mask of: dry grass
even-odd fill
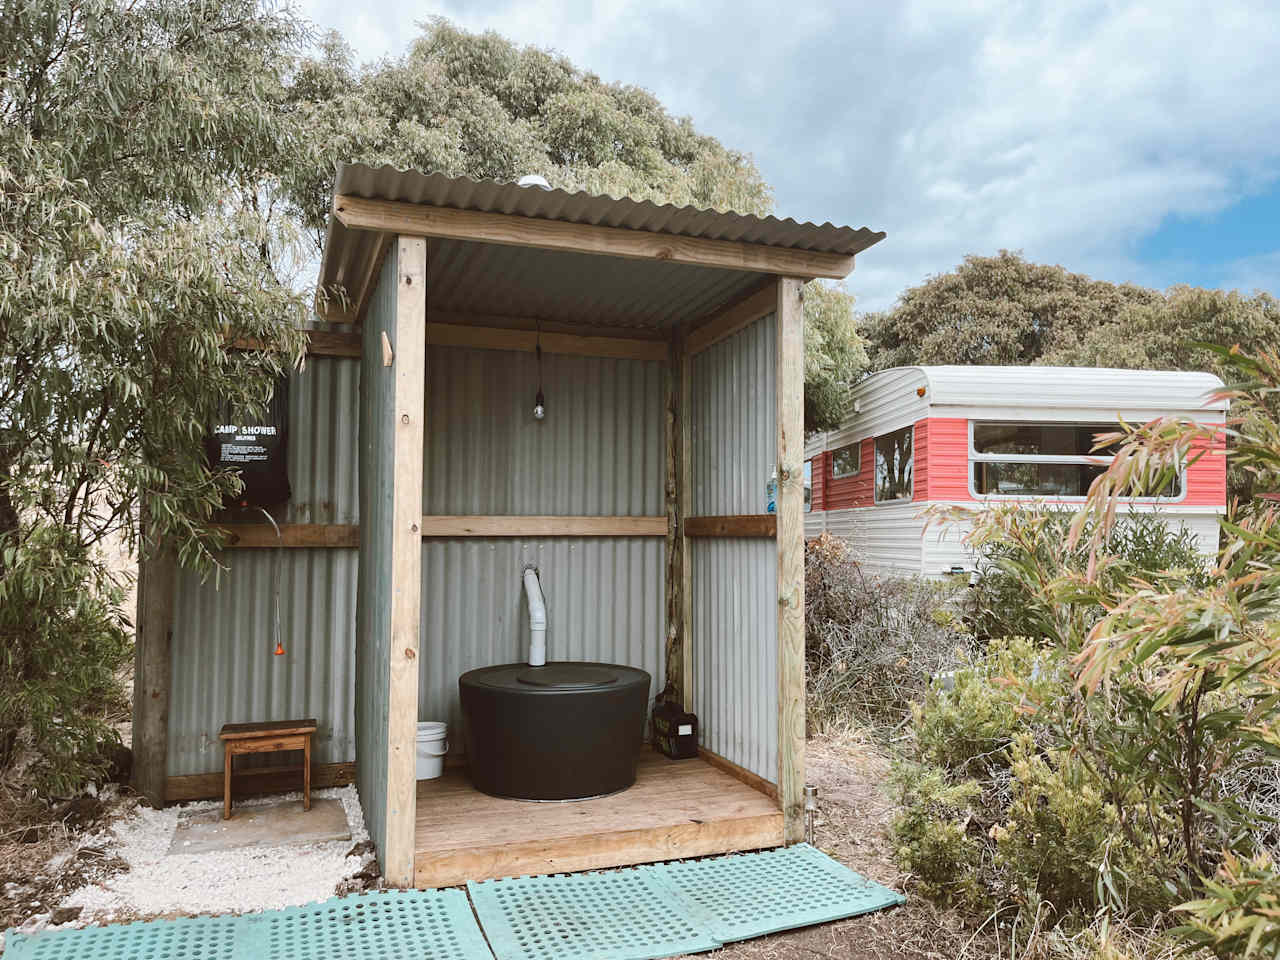
[[[0,785],[0,930],[18,926],[33,916],[54,912],[60,902],[73,891],[89,883],[97,882],[127,866],[100,849],[79,844],[79,835],[125,813],[135,801],[108,792],[102,801],[86,797],[65,803],[52,804],[33,799],[10,783]],[[55,923],[72,918],[55,916]]]

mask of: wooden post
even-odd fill
[[[399,236],[393,375],[393,427],[391,575],[391,612],[389,657],[387,803],[384,875],[390,885],[404,887],[413,885],[416,805],[415,742],[417,715],[422,541],[421,536],[425,399],[426,291],[427,262],[426,241],[420,237]]]
[[[679,426],[680,416],[678,390],[679,372],[679,335],[676,331],[670,340],[668,360],[663,371],[665,463],[664,501],[667,526],[665,544],[666,565],[664,590],[665,596],[666,630],[664,650],[665,685],[660,698],[679,704],[684,704],[685,677],[682,652],[685,636],[681,629],[680,614],[682,574],[678,502],[680,469],[679,452]]]
[[[665,590],[667,626],[665,653],[666,685],[663,694],[687,712],[693,709],[692,645],[690,627],[690,561],[688,540],[683,526],[688,515],[689,463],[689,359],[686,348],[684,331],[678,327],[673,335],[669,361],[664,374],[666,463],[665,502],[668,525],[666,543],[667,562]]]
[[[778,665],[778,790],[784,818],[784,839],[789,844],[804,840],[803,788],[804,784],[805,714],[803,475],[803,401],[804,377],[803,280],[781,276],[777,286],[777,464],[778,486],[776,500],[777,529]]]
[[[682,645],[683,709],[687,712],[694,712],[694,666],[692,620],[692,564],[691,547],[685,524],[692,512],[692,463],[691,435],[692,427],[691,354],[688,348],[687,332],[681,328],[678,332],[679,385],[678,396],[679,472],[677,478],[677,510],[679,522],[680,579],[679,590],[679,617]]]
[[[147,511],[144,504],[142,515],[144,535],[140,543],[135,636],[135,658],[132,731],[133,783],[135,790],[157,808],[165,806],[170,684],[170,652],[178,559],[170,546],[153,543],[146,535]]]

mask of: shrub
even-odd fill
[[[1002,528],[1002,537],[985,542],[978,564],[978,576],[965,601],[965,617],[976,636],[983,638],[1006,636],[1043,636],[1054,631],[1045,624],[1047,613],[1040,593],[1044,583],[1033,571],[1048,570],[1056,577],[1087,574],[1093,552],[1085,537],[1074,546],[1067,546],[1075,514],[1061,510],[1036,510],[1017,504],[999,510],[1028,512],[1016,529]],[[1202,584],[1208,580],[1209,560],[1199,552],[1195,533],[1156,514],[1135,513],[1121,516],[1106,538],[1107,576],[1113,585],[1133,577],[1162,575],[1165,579]],[[1076,602],[1072,612],[1082,617],[1081,625],[1085,632],[1105,614],[1102,605]]]
[[[932,676],[958,664],[958,653],[970,644],[957,610],[958,584],[933,582],[917,578],[883,578],[867,574],[854,559],[846,542],[824,534],[806,547],[806,645],[808,657],[810,722],[815,729],[851,723],[901,725],[911,701],[922,698]]]
[[[119,743],[117,734],[105,719],[106,712],[121,695],[118,673],[130,655],[131,645],[127,625],[117,610],[122,592],[69,529],[54,522],[33,526],[21,539],[15,533],[0,541],[0,770],[11,766],[25,740],[36,757],[30,772],[34,786],[43,794],[66,795],[76,792],[86,780],[100,776],[108,764],[108,747]]]
[[[988,581],[978,608],[986,623],[1023,627],[1028,637],[995,637],[956,674],[952,689],[933,687],[913,714],[912,739],[894,777],[903,811],[896,827],[899,861],[920,877],[924,891],[954,900],[961,893],[973,909],[1033,911],[1048,903],[1059,916],[1084,917],[1096,911],[1150,920],[1195,891],[1223,854],[1267,830],[1231,792],[1231,785],[1247,781],[1261,759],[1248,729],[1259,715],[1259,701],[1224,685],[1224,676],[1201,670],[1172,690],[1167,683],[1172,657],[1151,650],[1140,665],[1110,673],[1107,684],[1091,690],[1081,684],[1091,639],[1115,619],[1134,592],[1159,590],[1197,597],[1221,588],[1221,581],[1194,552],[1191,539],[1146,516],[1094,539],[1094,549],[1072,538],[1072,519],[1031,509],[1001,507],[975,518],[973,543],[988,551]],[[970,798],[966,807],[947,810],[938,800],[954,788]],[[966,844],[948,838],[958,822],[964,825]]]

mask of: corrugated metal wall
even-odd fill
[[[424,513],[448,515],[661,515],[664,510],[663,369],[655,362],[544,354],[541,372],[548,416],[540,423],[531,414],[539,382],[536,356],[521,352],[439,347],[429,349],[427,432],[424,469]],[[448,721],[453,754],[465,748],[456,686],[460,674],[474,667],[520,660],[526,656],[530,630],[520,576],[526,563],[538,565],[548,608],[548,657],[622,663],[650,671],[654,696],[663,683],[665,545],[663,538],[552,537],[424,540],[418,718]]]
[[[692,609],[694,702],[705,747],[772,782],[777,780],[777,547],[773,539],[699,538],[692,541]],[[759,514],[766,510],[766,486],[776,458],[776,321],[772,315],[694,357],[692,369],[692,432],[693,512],[699,515]]]
[[[223,723],[315,716],[320,724],[312,746],[318,764],[354,760],[352,637],[355,623],[356,551],[331,549],[229,550],[220,558],[229,570],[204,581],[186,569],[178,573],[175,598],[168,776],[220,772],[223,761],[217,734]],[[342,358],[309,358],[304,371],[293,373],[290,386],[288,462],[292,496],[285,518],[290,522],[358,522],[357,473],[358,360]],[[278,572],[280,587],[280,618],[285,657],[273,656],[273,583]]]
[[[390,613],[392,506],[393,385],[393,369],[382,365],[381,335],[389,336],[395,349],[398,260],[398,244],[392,243],[365,317],[360,400],[360,535],[354,681],[358,696],[355,703],[357,784],[368,828],[381,864],[385,849],[387,804]]]
[[[231,567],[221,578],[220,588],[185,569],[179,572],[176,587],[167,773],[173,776],[221,771],[223,760],[218,734],[223,723],[317,717],[318,729],[312,743],[316,763],[344,762],[354,759],[352,652],[356,550],[289,549],[235,551],[223,558]],[[286,655],[273,656],[273,585],[278,561],[281,635]]]
[[[537,357],[525,352],[435,347],[428,350],[427,429],[424,469],[424,513],[452,515],[661,515],[664,511],[663,369],[659,362],[543,354],[542,381],[548,415],[541,423],[531,415],[539,382]]]
[[[697,515],[761,514],[767,510],[766,485],[774,468],[776,453],[776,320],[772,314],[694,357],[691,374],[693,399],[692,450],[693,513]]]

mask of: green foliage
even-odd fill
[[[4,69],[0,73],[0,539],[0,621],[5,625],[5,738],[24,723],[42,758],[41,784],[65,792],[94,767],[83,753],[102,732],[99,718],[126,635],[111,611],[112,590],[89,550],[107,536],[173,542],[185,562],[208,564],[215,540],[204,526],[222,495],[239,485],[233,474],[212,474],[203,457],[204,430],[226,406],[262,409],[277,375],[300,356],[305,303],[285,274],[300,257],[295,235],[273,212],[279,202],[278,173],[288,169],[300,131],[283,97],[285,79],[304,34],[294,17],[247,0],[209,2],[0,0]],[[254,340],[262,349],[227,351],[228,339]]]
[[[981,912],[1014,908],[1027,914],[1048,902],[1059,916],[1105,915],[1153,920],[1195,890],[1227,851],[1240,851],[1272,829],[1232,791],[1261,760],[1252,728],[1265,714],[1255,690],[1235,685],[1229,672],[1201,668],[1171,696],[1167,686],[1177,658],[1153,654],[1137,669],[1108,672],[1106,684],[1087,686],[1094,645],[1136,595],[1158,591],[1182,597],[1210,596],[1226,584],[1221,571],[1210,571],[1194,551],[1194,542],[1153,517],[1111,518],[1106,511],[1071,516],[1004,505],[976,516],[971,542],[987,556],[971,610],[991,645],[955,676],[953,689],[932,689],[914,714],[914,740],[896,775],[904,811],[898,828],[900,861],[918,873],[924,860],[938,870],[937,848],[968,851],[972,857],[932,876],[928,890],[966,890],[966,905]],[[927,795],[920,783],[977,790],[976,799],[962,811],[913,807]],[[973,844],[962,848],[947,838],[959,815]],[[1120,463],[1157,463],[1120,454]]]
[[[806,286],[804,296],[805,348],[805,385],[804,404],[806,432],[837,429],[848,412],[851,386],[867,368],[868,360],[865,341],[857,332],[853,309],[854,298],[842,284],[832,286],[815,280]]]
[[[1154,369],[1191,369],[1230,374],[1229,364],[1203,343],[1239,344],[1246,350],[1263,348],[1280,338],[1280,301],[1263,292],[1248,298],[1238,293],[1177,286],[1163,292],[1128,284],[1116,285],[1067,272],[1063,267],[1030,263],[1019,254],[1003,250],[993,257],[970,255],[953,272],[937,275],[903,292],[893,309],[867,318],[873,370],[913,363],[1036,364]]]
[[[1026,506],[1016,505],[1005,509],[1022,515],[999,527],[999,535],[986,541],[978,563],[978,580],[966,598],[965,613],[976,636],[983,638],[1007,636],[1080,636],[1106,612],[1100,604],[1077,603],[1064,610],[1055,602],[1043,602],[1039,592],[1043,583],[1038,570],[1055,577],[1065,573],[1085,575],[1094,553],[1088,544],[1080,541],[1074,548],[1065,548],[1075,515],[1064,510],[1044,510],[1028,513]],[[1199,550],[1197,538],[1192,530],[1168,522],[1158,514],[1132,513],[1121,516],[1108,533],[1105,546],[1108,560],[1102,572],[1112,585],[1136,576],[1154,576],[1197,584],[1207,583],[1209,562]],[[1056,620],[1064,613],[1081,616],[1085,619],[1072,630],[1065,630]]]
[[[329,209],[334,161],[368,163],[506,181],[531,173],[542,174],[554,187],[762,215],[772,210],[772,195],[750,158],[697,131],[689,118],[673,118],[648,90],[605,82],[550,51],[518,46],[494,33],[470,34],[437,17],[428,22],[404,56],[356,68],[350,48],[334,33],[325,38],[320,56],[302,63],[291,88],[291,99],[311,131],[310,157],[290,175],[289,190],[304,223],[321,246]]]
[[[1232,782],[1232,766],[1280,756],[1280,514],[1273,504],[1254,504],[1223,521],[1223,546],[1216,575],[1206,587],[1137,583],[1110,606],[1108,615],[1096,625],[1079,659],[1080,682],[1092,699],[1111,688],[1133,685],[1133,678],[1147,678],[1148,712],[1155,718],[1179,718],[1184,732],[1202,711],[1205,736],[1194,740],[1183,733],[1181,746],[1152,751],[1152,765],[1177,764],[1177,779],[1190,794],[1177,807],[1189,863],[1197,879],[1197,897],[1182,907],[1191,917],[1182,933],[1223,956],[1274,956],[1280,952],[1280,920],[1275,909],[1274,820],[1260,824],[1222,784]],[[1280,425],[1272,412],[1280,390],[1280,357],[1269,351],[1250,356],[1224,350],[1219,355],[1237,371],[1228,430],[1241,466],[1259,479],[1272,480],[1280,470]],[[1092,492],[1088,511],[1076,521],[1080,533],[1089,517],[1099,521],[1088,543],[1098,545],[1121,491],[1161,476],[1218,428],[1165,419],[1138,429]]]
[[[65,796],[75,791],[84,780],[98,776],[106,766],[103,747],[118,741],[115,731],[101,718],[118,694],[117,674],[128,658],[131,648],[127,624],[117,611],[122,594],[69,529],[57,523],[41,523],[30,530],[22,541],[12,534],[0,538],[0,554],[6,575],[0,580],[0,769],[6,768],[24,746],[36,756],[32,781],[42,792]]]
[[[136,536],[137,501],[144,492],[153,499],[151,535],[174,536],[187,560],[208,554],[201,523],[234,478],[212,476],[203,463],[202,437],[220,404],[260,408],[276,375],[300,350],[303,300],[277,276],[276,262],[289,260],[289,237],[257,208],[271,196],[271,168],[282,164],[295,135],[278,96],[300,28],[286,16],[265,11],[251,0],[196,4],[157,0],[128,5],[109,0],[72,5],[40,0],[7,4],[3,19],[6,68],[0,81],[0,289],[0,532],[43,518],[69,526],[87,544],[114,532]],[[226,337],[257,340],[264,350],[232,354],[223,347]]]

